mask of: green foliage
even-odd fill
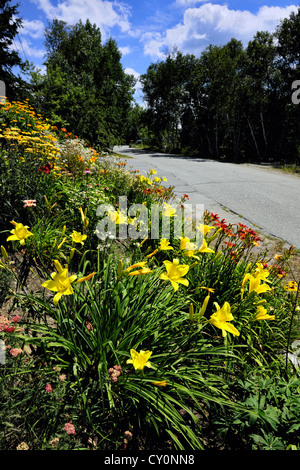
[[[87,140],[93,145],[98,145],[102,148],[111,147],[123,138],[123,127],[128,115],[132,99],[134,81],[133,77],[125,74],[120,61],[121,55],[113,38],[102,44],[100,30],[88,20],[84,25],[81,21],[73,26],[69,26],[65,22],[54,19],[47,28],[45,34],[47,75],[43,78],[35,74],[32,75],[32,84],[35,89],[33,98],[37,107],[52,124],[61,127],[68,127],[73,134],[78,135]]]
[[[24,98],[26,89],[26,85],[23,79],[13,71],[13,67],[19,67],[20,70],[24,72],[26,65],[21,59],[17,51],[12,49],[13,41],[19,29],[22,25],[22,20],[18,16],[18,5],[11,5],[11,0],[0,0],[0,26],[1,24],[0,33],[0,80],[4,81],[6,89],[6,95],[11,99]]]

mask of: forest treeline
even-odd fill
[[[121,54],[115,40],[111,38],[103,44],[100,30],[88,20],[71,26],[56,19],[49,23],[45,30],[45,61],[46,73],[42,74],[32,65],[22,62],[19,56],[9,47],[22,22],[8,0],[0,0],[0,22],[8,25],[0,30],[0,80],[6,81],[8,98],[13,99],[29,98],[32,105],[55,126],[67,127],[69,131],[86,139],[90,144],[105,148],[111,147],[115,144],[135,142],[138,138],[146,145],[163,151],[238,162],[252,161],[296,163],[299,159],[300,147],[300,47],[300,9],[279,23],[274,34],[259,30],[245,48],[239,40],[234,38],[224,45],[210,45],[198,57],[176,50],[170,51],[164,60],[150,64],[145,74],[140,77],[145,106],[138,105],[134,99],[135,78],[125,73],[121,63]],[[15,64],[19,66],[28,79],[21,78],[13,73]]]
[[[276,161],[295,162],[299,156],[300,134],[300,108],[297,90],[300,86],[300,70],[299,66],[300,50],[300,7],[297,14],[293,13],[278,26],[275,33],[258,32],[245,48],[239,40],[232,39],[224,46],[211,45],[198,57],[175,50],[163,61],[149,65],[147,72],[141,78],[145,100],[147,105],[144,115],[148,139],[152,145],[173,152],[178,152],[188,155],[197,155],[234,161]],[[297,87],[293,92],[292,86]]]

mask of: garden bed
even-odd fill
[[[287,358],[294,340],[299,339],[299,252],[269,239],[261,240],[259,234],[244,225],[231,226],[208,211],[198,229],[203,235],[202,246],[196,246],[185,236],[175,238],[173,228],[185,199],[175,202],[172,189],[161,187],[162,176],[150,170],[147,176],[126,169],[126,162],[100,154],[63,131],[50,130],[30,114],[33,130],[43,132],[42,142],[27,137],[24,145],[20,112],[28,119],[26,107],[2,107],[1,119],[7,124],[15,117],[20,122],[4,133],[0,158],[2,198],[1,231],[1,284],[6,295],[1,298],[0,337],[4,352],[0,366],[1,420],[0,438],[1,449],[126,451],[151,450],[163,451],[299,449],[299,370]],[[97,227],[102,217],[108,217],[119,229],[122,219],[126,228],[137,227],[138,215],[123,214],[119,207],[119,196],[126,196],[129,206],[135,203],[148,209],[146,227],[151,227],[151,209],[154,203],[162,204],[161,222],[168,220],[171,230],[169,239],[145,237],[100,239]],[[105,203],[111,206],[100,216],[96,208]],[[51,151],[43,145],[46,135],[51,142]]]

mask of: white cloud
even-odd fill
[[[119,49],[123,57],[124,56],[130,54],[132,51],[130,47],[129,46],[125,46],[123,47],[119,47]]]
[[[25,38],[23,36],[19,41],[15,40],[14,41],[14,45],[12,49],[17,51],[22,59],[27,59],[30,61],[33,59],[43,59],[45,53],[44,49],[40,49],[31,45],[33,44]]]
[[[137,81],[135,87],[136,92],[137,90],[141,89],[140,77],[140,73],[139,73],[132,68],[128,67],[124,69],[125,73],[129,75],[133,75],[134,77]]]
[[[85,22],[88,18],[92,24],[96,24],[100,29],[102,34],[105,36],[108,30],[115,26],[119,27],[122,32],[130,32],[131,26],[129,19],[131,12],[129,6],[121,2],[116,1],[112,2],[107,0],[65,0],[55,5],[49,0],[33,0],[42,11],[44,12],[48,19],[56,19],[64,21],[70,24],[75,24],[80,21]]]
[[[39,20],[30,20],[22,19],[22,26],[20,30],[19,29],[19,33],[23,35],[27,35],[35,39],[44,37],[43,36],[45,27],[43,22]]]
[[[165,54],[161,49],[165,47],[166,47],[167,43],[166,42],[166,37],[163,37],[162,33],[154,32],[155,33],[149,32],[147,32],[142,35],[140,40],[144,43],[144,54],[150,56],[152,60],[158,59],[162,59],[161,60],[165,58]]]
[[[145,55],[149,55],[153,60],[158,59],[163,59],[167,50],[172,50],[175,45],[182,53],[191,53],[198,55],[210,44],[222,45],[229,41],[233,37],[242,41],[245,46],[253,38],[257,31],[266,31],[273,32],[280,21],[288,16],[293,12],[297,12],[299,6],[293,5],[285,7],[274,7],[262,6],[256,14],[246,10],[235,10],[229,9],[227,5],[223,5],[208,3],[196,8],[189,8],[185,10],[182,22],[171,28],[167,29],[165,33],[149,32],[145,33],[140,39],[144,44],[144,51]],[[176,0],[182,4],[186,4],[194,0]]]
[[[208,0],[176,0],[176,5],[187,7],[198,4],[198,3],[202,3]]]

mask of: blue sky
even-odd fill
[[[23,27],[13,42],[22,59],[27,59],[43,70],[44,50],[44,28],[48,21],[55,18],[63,20],[70,24],[76,24],[80,19],[84,22],[88,19],[100,28],[104,42],[110,37],[115,39],[122,53],[122,63],[125,71],[138,77],[147,71],[147,67],[152,63],[164,59],[166,52],[172,50],[175,46],[184,53],[191,53],[198,57],[209,44],[223,45],[233,37],[242,41],[245,46],[252,39],[256,32],[261,30],[273,32],[280,21],[298,9],[299,3],[292,0],[230,0],[224,1],[214,0],[52,0],[13,0],[12,4],[19,3],[18,12],[23,21]],[[141,100],[141,93],[137,84],[136,100]]]

